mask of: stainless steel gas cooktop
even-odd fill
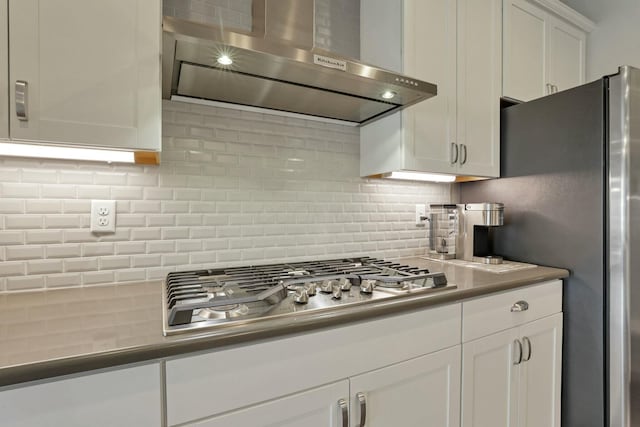
[[[448,284],[444,273],[432,273],[427,270],[367,257],[215,269],[206,269],[169,273],[163,290],[164,310],[164,335],[198,330],[202,331],[226,324],[254,319],[293,315],[312,310],[325,310],[337,307],[347,309],[351,306],[383,298],[391,298],[417,292],[423,293],[454,289],[455,285]]]

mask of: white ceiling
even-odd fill
[[[564,3],[593,21],[596,23],[604,18],[608,11],[618,0],[610,1],[612,0],[560,0]]]

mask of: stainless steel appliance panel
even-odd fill
[[[610,119],[609,138],[610,142],[609,177],[609,319],[609,345],[609,415],[610,427],[640,426],[640,290],[637,285],[640,278],[640,265],[635,254],[640,253],[640,189],[638,184],[640,179],[640,70],[628,67],[622,67],[619,74],[610,78]]]

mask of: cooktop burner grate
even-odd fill
[[[382,289],[403,291],[414,289],[439,288],[447,285],[446,277],[441,273],[430,273],[428,269],[413,267],[369,257],[360,257],[329,260],[209,269],[169,273],[166,280],[165,302],[167,311],[166,322],[168,326],[185,325],[193,322],[244,316],[260,316],[288,297],[290,291],[295,292],[312,287],[333,281],[345,280],[351,285],[359,286],[362,281],[373,281]],[[340,299],[339,293],[333,292],[333,299]],[[358,302],[368,297],[364,294]]]

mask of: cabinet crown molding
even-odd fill
[[[596,24],[588,18],[558,0],[529,0],[541,6],[582,30],[589,33],[596,28]]]

